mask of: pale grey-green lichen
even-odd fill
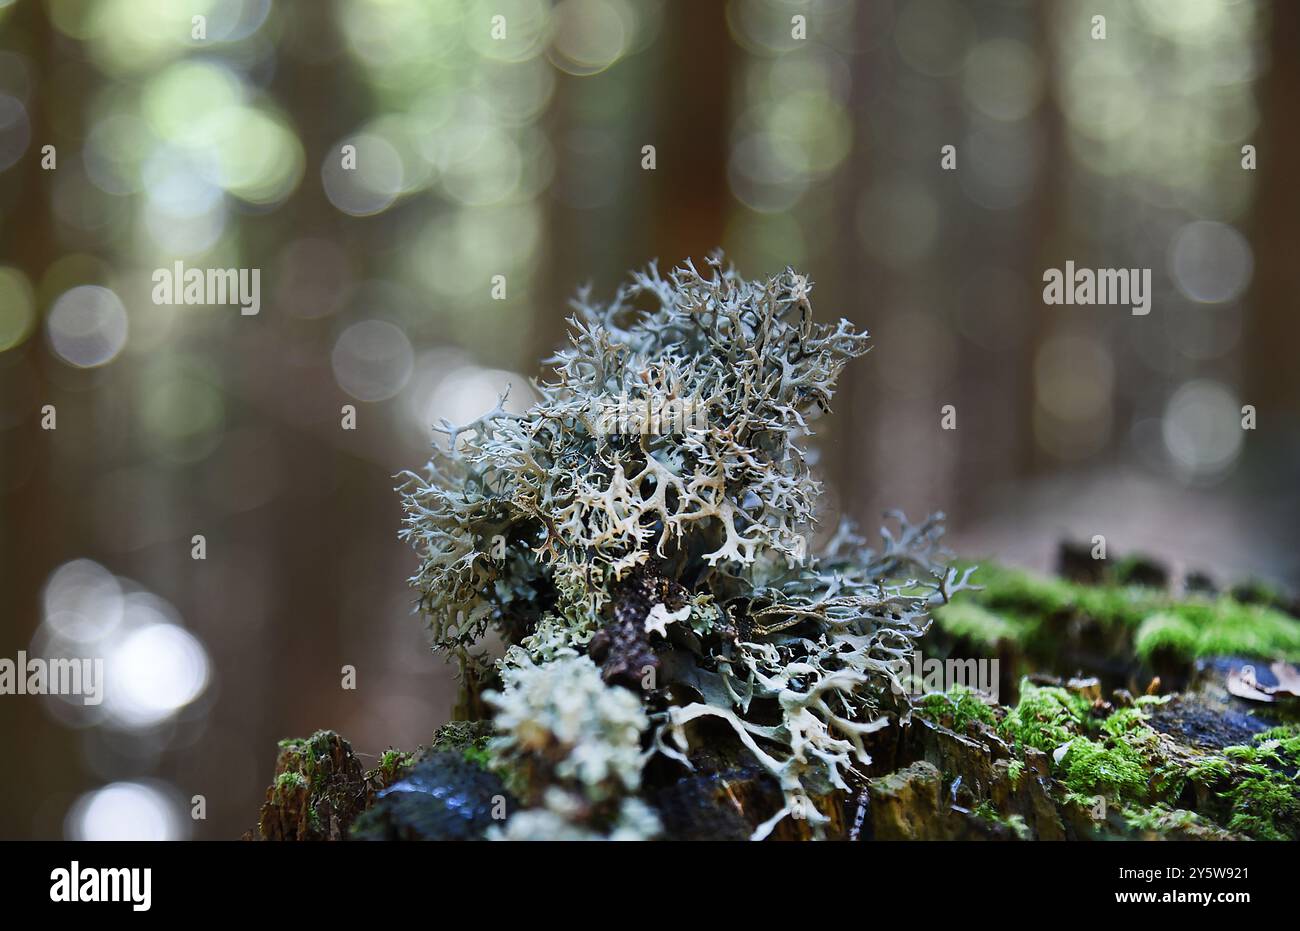
[[[629,798],[621,801],[617,817],[607,832],[599,832],[583,826],[572,816],[546,808],[531,809],[519,812],[510,818],[503,827],[490,832],[489,839],[519,841],[636,841],[653,839],[660,830],[659,820],[652,809],[639,799]]]
[[[520,796],[537,806],[510,818],[503,836],[509,839],[536,838],[541,827],[564,824],[564,837],[586,836],[643,839],[658,834],[658,823],[632,795],[641,787],[641,772],[647,755],[642,749],[642,736],[650,724],[640,699],[629,690],[605,684],[598,668],[587,656],[565,656],[537,666],[524,649],[511,647],[501,665],[503,689],[484,696],[495,712],[493,721],[500,735],[488,741],[491,763],[502,771],[525,775],[524,784],[517,786]],[[596,829],[608,821],[608,834]]]
[[[912,526],[900,517],[875,550],[843,525],[819,552],[810,547],[821,488],[810,468],[809,423],[828,408],[843,364],[866,351],[868,337],[844,320],[828,326],[813,322],[809,281],[791,270],[762,282],[744,280],[717,260],[702,274],[689,263],[665,278],[651,265],[601,307],[580,293],[567,347],[550,360],[551,379],[537,382],[539,400],[523,413],[507,413],[503,402],[465,427],[445,424],[446,446],[436,446],[425,475],[403,474],[404,535],[421,557],[414,583],[436,648],[456,657],[476,682],[495,673],[484,638],[491,628],[512,648],[497,670],[506,683],[497,697],[497,727],[519,744],[523,697],[510,696],[536,677],[570,678],[582,662],[587,680],[602,662],[605,682],[621,682],[591,700],[637,705],[647,717],[643,746],[691,767],[692,735],[702,718],[718,719],[779,783],[787,803],[754,833],[762,838],[785,816],[805,817],[816,833],[827,819],[810,797],[847,785],[857,765],[867,763],[866,737],[909,711],[899,674],[928,621],[928,609],[964,586],[967,578],[941,563],[937,517]],[[691,422],[651,431],[656,418],[638,418],[631,431],[610,422],[609,411],[672,409],[674,405],[692,410]],[[609,754],[592,748],[604,735],[573,736],[573,752]]]

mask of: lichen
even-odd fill
[[[567,346],[548,361],[550,376],[536,384],[539,400],[523,412],[507,412],[505,400],[466,426],[441,425],[444,435],[423,475],[403,473],[404,536],[421,557],[414,584],[436,648],[458,660],[467,684],[501,676],[496,725],[521,753],[537,735],[521,732],[513,693],[551,674],[599,679],[625,688],[591,694],[596,703],[633,701],[647,718],[642,749],[690,767],[702,725],[720,722],[779,785],[785,804],[754,832],[763,838],[785,816],[805,817],[815,833],[830,819],[810,801],[830,788],[846,789],[868,763],[867,736],[910,713],[899,675],[928,622],[928,611],[968,585],[969,574],[943,565],[938,516],[914,525],[897,514],[876,550],[844,524],[820,549],[811,546],[822,489],[810,466],[810,422],[828,409],[841,368],[866,350],[868,337],[844,320],[829,326],[812,321],[809,280],[791,270],[764,281],[748,281],[714,258],[704,274],[689,263],[664,278],[653,265],[601,306],[579,293]],[[621,418],[624,412],[675,407],[693,412],[690,423],[664,425],[654,417]],[[491,630],[511,648],[495,662],[485,643]],[[554,745],[592,748],[605,737],[593,733]],[[555,819],[529,818],[530,833]],[[544,778],[563,778],[556,758]]]
[[[565,833],[600,835],[602,828],[626,838],[635,826],[648,838],[658,832],[651,819],[630,817],[624,802],[639,789],[646,756],[640,742],[650,723],[638,698],[630,691],[606,685],[597,666],[586,656],[566,657],[537,666],[522,648],[514,647],[503,666],[503,690],[484,695],[496,712],[494,721],[501,734],[488,742],[490,767],[516,776],[511,787],[535,811],[513,815],[511,823],[524,815],[528,830],[516,824],[505,835],[518,838],[559,819],[569,825]]]

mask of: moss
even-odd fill
[[[1232,815],[1227,826],[1230,830],[1246,833],[1259,839],[1270,840],[1295,840],[1300,822],[1300,793],[1293,779],[1280,772],[1262,766],[1252,770],[1235,786],[1222,795],[1232,803]]]
[[[459,751],[470,745],[484,745],[493,734],[492,722],[485,720],[474,721],[451,721],[439,727],[435,732],[430,745],[430,751]]]
[[[1200,829],[1218,830],[1212,824],[1195,812],[1183,809],[1174,809],[1164,805],[1154,805],[1147,808],[1125,806],[1120,812],[1128,826],[1134,830],[1154,832],[1163,835],[1173,831],[1186,831]]]
[[[952,636],[967,640],[976,645],[991,648],[1008,641],[1018,641],[1023,633],[1020,626],[971,600],[956,601],[936,609],[933,616],[940,627]]]
[[[275,780],[274,790],[277,800],[282,800],[285,795],[308,788],[308,781],[301,773],[293,771],[282,772]]]
[[[1187,771],[1187,778],[1199,785],[1207,787],[1229,779],[1232,771],[1226,760],[1221,757],[1211,755],[1203,758],[1190,766]]]
[[[394,781],[400,772],[410,766],[414,759],[414,754],[391,748],[382,753],[376,766],[374,773],[381,784],[386,786]]]
[[[1025,765],[1023,761],[1018,759],[1013,759],[1008,766],[1008,777],[1011,783],[1013,789],[1017,789],[1025,771]]]
[[[1040,617],[1066,613],[1075,613],[1088,616],[1103,623],[1136,623],[1164,599],[1159,592],[1138,587],[1107,585],[1094,586],[1040,575],[1023,570],[990,564],[981,564],[974,577],[982,590],[974,600],[997,611],[1017,611]]]
[[[1253,739],[1257,744],[1267,741],[1278,741],[1283,751],[1292,758],[1300,759],[1300,725],[1288,724],[1272,728],[1255,735]]]
[[[367,798],[366,772],[348,742],[332,731],[320,730],[308,737],[280,740],[276,765],[276,775],[260,814],[258,831],[262,837],[270,839],[322,839],[345,831]]]
[[[1296,839],[1300,834],[1300,790],[1294,774],[1300,765],[1300,732],[1293,724],[1271,729],[1256,735],[1250,744],[1227,746],[1219,754],[1208,754],[1188,769],[1188,778],[1199,785],[1217,791],[1216,796],[1231,809],[1226,825],[1229,830],[1266,840]]]
[[[1015,833],[1020,840],[1029,840],[1033,839],[1033,834],[1024,817],[1018,814],[1014,814],[1006,818],[1005,822]]]
[[[1110,626],[1136,627],[1141,621],[1162,603],[1163,597],[1155,594],[1149,589],[1135,587],[1095,586],[1071,584],[1072,594],[1071,608],[1078,613]]]
[[[1231,590],[1232,597],[1237,601],[1246,604],[1258,604],[1281,609],[1290,603],[1284,591],[1269,583],[1259,579],[1251,579],[1233,586]]]
[[[1063,780],[1071,791],[1078,794],[1097,794],[1141,801],[1148,793],[1149,772],[1144,754],[1124,739],[1102,742],[1080,737],[1073,740],[1059,764]]]
[[[307,739],[298,739],[281,742],[282,749],[287,742],[289,751],[299,754],[298,764],[313,794],[325,794],[328,788],[327,781],[333,770],[336,756],[336,746],[339,742],[338,734],[328,730],[318,730]],[[348,746],[345,755],[351,757],[351,750]]]
[[[1020,686],[1020,699],[1016,707],[1000,722],[999,731],[1019,745],[1050,752],[1079,734],[1083,728],[1089,706],[1087,701],[1058,687],[1039,687],[1023,679]]]
[[[1024,840],[1032,839],[1032,833],[1024,819],[1021,815],[1015,814],[1004,817],[990,799],[986,799],[977,804],[971,811],[972,815],[988,822],[999,825],[1003,825],[1011,829],[1019,839]]]
[[[981,563],[975,575],[978,583],[983,590],[977,601],[993,607],[1026,609],[1035,614],[1050,614],[1068,608],[1072,600],[1073,586],[1068,582],[990,563]]]
[[[1140,623],[1134,636],[1134,647],[1138,655],[1149,662],[1157,652],[1167,652],[1180,657],[1190,657],[1195,655],[1198,639],[1198,631],[1195,624],[1183,617],[1168,612],[1158,612],[1147,617]]]
[[[1100,730],[1105,734],[1113,738],[1118,738],[1145,729],[1149,729],[1146,724],[1147,716],[1140,708],[1123,708],[1114,712],[1101,723]]]
[[[483,746],[471,745],[464,748],[463,753],[463,757],[469,762],[483,769],[487,769],[490,767],[491,755],[488,749]]]
[[[1234,835],[1273,840],[1300,838],[1300,789],[1295,774],[1300,768],[1300,724],[1286,724],[1255,735],[1249,743],[1229,746],[1217,752],[1202,752],[1180,745],[1148,724],[1149,709],[1169,702],[1169,697],[1145,697],[1102,718],[1087,699],[1057,686],[1039,686],[1022,679],[1018,705],[1006,711],[972,704],[977,698],[960,690],[928,695],[920,701],[920,714],[963,722],[995,718],[995,727],[1015,748],[1006,772],[1013,792],[1018,790],[1028,766],[1021,755],[1029,746],[1051,754],[1053,774],[1059,785],[1056,803],[1090,810],[1098,795],[1110,799],[1129,829],[1163,836],[1175,833],[1197,838],[1220,838]],[[987,820],[1008,823],[989,800],[975,807],[973,814]],[[1197,787],[1197,812],[1187,811],[1178,805],[1189,782]]]
[[[926,717],[939,723],[943,723],[958,731],[964,731],[973,720],[992,726],[996,724],[996,715],[992,708],[982,700],[978,694],[963,686],[955,686],[946,692],[926,694],[920,701],[918,710]]]
[[[1053,754],[1054,775],[1065,785],[1066,797],[1093,799],[1098,795],[1134,802],[1176,794],[1185,775],[1176,767],[1162,775],[1161,768],[1165,761],[1159,736],[1147,723],[1147,713],[1140,707],[1120,709],[1099,722],[1093,716],[1090,701],[1059,687],[1041,687],[1022,680],[1020,701],[998,728],[1021,749],[1030,747]],[[1019,759],[1014,763],[1013,785],[1017,784],[1025,766]]]
[[[1231,596],[1175,598],[1158,589],[1133,585],[1092,585],[1039,576],[1028,571],[982,563],[973,577],[983,590],[967,595],[934,613],[941,629],[953,636],[966,638],[982,646],[993,646],[1008,641],[1052,651],[1059,646],[1059,637],[1042,621],[1061,616],[1085,617],[1107,628],[1133,631],[1134,651],[1148,662],[1158,651],[1186,660],[1215,655],[1239,655],[1300,660],[1300,621],[1269,604],[1245,603]]]
[[[382,753],[379,762],[379,766],[382,770],[389,771],[394,771],[407,765],[412,761],[413,754],[401,751],[394,748],[390,748]]]
[[[1209,621],[1201,630],[1196,647],[1196,656],[1221,655],[1241,655],[1281,658],[1291,661],[1300,659],[1300,624],[1297,620],[1270,608],[1242,604],[1228,598],[1222,598],[1215,602]]]

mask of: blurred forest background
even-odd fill
[[[847,371],[835,416],[820,423],[828,507],[875,527],[884,508],[947,512],[954,550],[1049,569],[1059,540],[1105,534],[1114,553],[1140,549],[1227,582],[1250,576],[1300,583],[1300,378],[1298,371],[1300,3],[1204,0],[863,0],[0,0],[0,656],[105,656],[110,681],[101,707],[53,698],[0,696],[0,837],[235,837],[254,823],[279,739],[332,726],[364,754],[426,742],[452,709],[452,670],[428,653],[406,584],[415,560],[396,536],[401,515],[392,475],[423,463],[435,421],[472,419],[510,383],[512,404],[526,404],[537,361],[563,337],[567,298],[585,281],[607,296],[632,266],[702,257],[719,245],[751,277],[794,266],[812,277],[818,318],[847,317],[874,334],[875,351]],[[1149,317],[1118,307],[1043,306],[1042,271],[1069,260],[1082,267],[1151,267],[1155,292]],[[153,305],[151,274],[173,264],[262,269],[262,310]],[[942,405],[956,405],[958,430],[940,430]],[[956,146],[957,171],[939,170],[942,146]],[[1257,407],[1258,429],[1241,430],[1241,405]],[[340,429],[343,404],[357,406],[357,430]],[[341,169],[342,146],[357,146],[357,170]],[[492,300],[491,276],[506,275],[507,299]],[[206,821],[190,819],[192,796],[206,797]],[[356,666],[357,689],[339,687],[344,664]],[[207,40],[191,39],[193,15],[206,16]],[[206,560],[191,559],[193,534],[206,536]],[[1242,145],[1256,146],[1258,169],[1242,168]],[[57,430],[42,429],[43,406],[55,405]],[[507,38],[490,37],[496,14],[506,16]],[[43,146],[54,145],[58,167],[42,169]],[[1106,39],[1091,38],[1096,14],[1106,16]],[[655,170],[642,169],[644,145],[655,146]]]

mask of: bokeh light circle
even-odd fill
[[[115,293],[107,288],[93,285],[84,285],[70,289],[57,299],[47,318],[47,331],[51,347],[62,360],[75,367],[88,368],[104,365],[116,357],[126,344],[128,332],[128,320],[125,308]]]
[[[32,289],[25,275],[19,269],[0,265],[0,352],[16,347],[25,341],[34,327],[36,320],[35,302]]]
[[[65,821],[65,838],[78,841],[159,841],[181,839],[185,834],[184,824],[173,801],[156,786],[145,782],[116,782],[81,796],[69,811]]]
[[[143,727],[163,721],[194,700],[206,687],[209,675],[207,653],[195,637],[176,624],[161,622],[148,624],[130,632],[115,644],[106,661],[106,674],[111,683],[108,699],[109,712],[128,727]]]
[[[1170,248],[1169,265],[1175,284],[1188,298],[1201,303],[1221,303],[1234,299],[1246,289],[1253,275],[1254,261],[1252,250],[1244,236],[1230,225],[1201,219],[1183,226],[1175,236]]]
[[[0,171],[7,169],[17,162],[25,153],[30,142],[31,131],[29,118],[26,109],[21,100],[9,94],[0,94]]]
[[[339,337],[332,352],[331,361],[336,380],[341,388],[354,398],[364,401],[386,400],[397,394],[409,379],[414,363],[414,354],[409,339],[399,327],[386,321],[368,320],[350,325]]]
[[[387,139],[374,134],[363,134],[343,140],[332,148],[322,163],[321,180],[327,198],[340,211],[353,216],[372,216],[387,209],[404,189],[405,173],[401,155]],[[345,153],[344,146],[354,147]]]
[[[1191,479],[1209,479],[1218,477],[1229,469],[1239,455],[1243,442],[1240,407],[1237,398],[1224,385],[1209,379],[1195,379],[1184,384],[1172,395],[1166,405],[1161,423],[1161,433],[1167,450],[1178,470]]]
[[[607,0],[562,0],[553,11],[554,30],[551,49],[551,60],[560,69],[579,76],[596,74],[609,68],[627,51],[630,39],[626,25],[615,5]]]

